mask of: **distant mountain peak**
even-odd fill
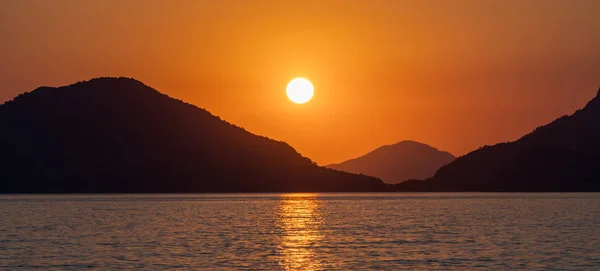
[[[445,153],[451,156],[455,156],[450,153],[449,152],[440,150],[430,145],[416,141],[412,140],[403,140],[396,143],[388,145],[384,145],[378,148],[371,152],[372,153],[374,152],[383,150],[384,151],[389,149],[391,150],[396,149],[409,148],[426,151],[438,152]]]
[[[404,140],[394,144],[381,146],[363,156],[345,161],[339,164],[333,164],[328,167],[353,173],[370,175],[381,178],[388,183],[398,183],[410,179],[431,177],[437,169],[455,159],[453,155],[447,152],[441,151],[426,144],[411,140]]]
[[[404,140],[397,143],[391,145],[393,146],[404,145],[410,145],[423,147],[430,148],[437,150],[439,150],[438,149],[430,145],[416,141],[412,140]]]
[[[389,146],[397,145],[408,144],[423,146],[425,146],[432,147],[428,145],[423,143],[412,140],[403,140],[396,143],[388,145],[385,146]]]
[[[395,142],[397,143],[383,145],[374,150],[384,149],[396,147],[401,146],[410,146],[427,147],[432,148],[432,147],[426,144],[411,140],[401,140],[403,141]]]

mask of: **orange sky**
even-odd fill
[[[300,152],[320,164],[338,162],[361,155],[381,145],[408,139],[419,141],[461,155],[482,145],[513,140],[541,125],[581,107],[594,96],[600,84],[600,1],[552,0],[481,1],[363,1],[359,0],[309,1],[216,0],[212,1],[86,1],[74,0],[38,1],[0,1],[0,102],[41,85],[58,86],[102,76],[131,76],[169,95],[192,103],[252,132],[288,142]],[[308,78],[315,85],[315,96],[308,104],[300,105],[290,102],[285,95],[286,83],[297,75]]]

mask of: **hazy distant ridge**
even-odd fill
[[[399,183],[411,179],[424,179],[433,176],[440,167],[447,164],[456,158],[448,152],[442,151],[425,144],[409,140],[405,140],[392,145],[388,145],[382,146],[360,157],[342,162],[343,163],[328,165],[327,167],[348,172],[373,176],[380,178],[387,183]]]

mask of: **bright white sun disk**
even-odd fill
[[[287,95],[290,100],[295,103],[299,104],[303,104],[309,101],[313,97],[314,93],[314,89],[310,81],[306,79],[302,78],[295,78],[288,83],[286,90]]]

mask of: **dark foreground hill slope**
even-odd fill
[[[318,166],[285,143],[252,134],[226,122],[197,107],[169,97],[135,80],[126,78],[100,78],[59,88],[43,87],[22,95],[0,106],[0,193],[90,193],[153,192],[157,193],[178,192],[222,192],[317,191],[381,191],[389,188],[379,179],[336,171]]]
[[[327,167],[348,172],[373,176],[380,178],[387,183],[399,183],[411,179],[424,179],[433,176],[440,167],[447,164],[456,158],[453,155],[447,152],[437,150],[437,149],[425,144],[413,141],[405,140],[392,145],[383,146],[376,149],[363,156],[343,162],[339,164],[328,165]]]
[[[498,144],[481,148],[455,160],[446,166],[439,169],[433,177],[424,181],[412,180],[398,185],[394,188],[399,191],[600,191],[600,89],[597,96],[593,99],[582,109],[569,116],[564,116],[547,125],[538,128],[533,132],[514,142]]]

